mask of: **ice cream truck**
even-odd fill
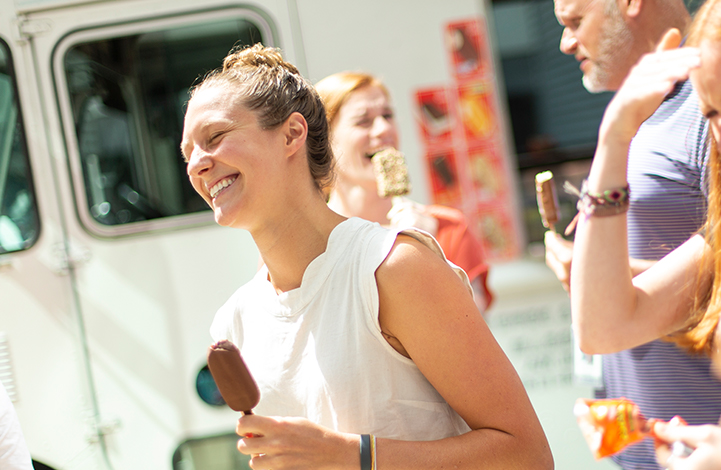
[[[380,76],[394,95],[403,149],[409,160],[414,199],[459,205],[489,241],[492,287],[497,297],[487,318],[523,378],[547,432],[559,468],[599,468],[586,451],[571,412],[574,397],[588,394],[591,388],[570,384],[570,324],[567,296],[540,259],[527,256],[520,218],[518,181],[508,157],[512,151],[493,46],[493,25],[483,0],[393,0],[0,0],[0,379],[12,400],[37,469],[146,469],[201,470],[247,468],[235,445],[235,412],[224,406],[207,370],[208,329],[216,309],[258,269],[258,253],[248,233],[217,226],[208,208],[189,185],[179,150],[184,110],[189,87],[206,72],[217,67],[233,45],[261,43],[276,47],[313,82],[341,70],[365,70]],[[474,131],[487,139],[472,140]]]

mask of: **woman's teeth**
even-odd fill
[[[226,178],[222,180],[209,189],[209,193],[211,198],[215,198],[220,191],[230,185],[235,181],[237,177],[229,177],[231,178]]]

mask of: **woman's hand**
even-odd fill
[[[700,54],[698,49],[688,47],[678,48],[681,40],[681,33],[676,29],[670,29],[659,44],[655,53],[646,54],[632,69],[620,88],[606,109],[600,132],[600,138],[609,137],[625,142],[630,142],[643,122],[651,116],[678,82],[688,79],[690,70],[700,65]]]
[[[238,420],[236,432],[239,436],[254,436],[240,439],[237,446],[241,453],[252,456],[250,467],[255,470],[270,469],[276,470],[299,469],[342,469],[357,470],[359,466],[360,437],[358,435],[335,432],[302,418],[289,418],[267,417],[255,415],[245,415]]]
[[[547,231],[544,236],[544,242],[546,250],[545,254],[546,265],[550,268],[560,281],[567,292],[570,292],[570,275],[573,252],[573,242],[565,239],[558,233],[551,231]]]
[[[412,227],[418,228],[427,232],[434,236],[437,234],[439,222],[436,218],[426,213],[424,206],[408,199],[402,198],[394,198],[392,207],[387,216],[391,227],[401,229],[406,229]]]
[[[658,422],[654,425],[654,432],[657,436],[656,447],[657,461],[661,466],[670,470],[716,470],[721,468],[721,427],[713,425],[689,426]],[[679,440],[694,450],[690,455],[686,456],[673,455],[671,449],[671,443]]]

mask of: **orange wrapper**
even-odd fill
[[[579,398],[574,407],[574,413],[580,428],[596,460],[618,453],[626,447],[652,435],[653,424],[658,420],[645,418],[635,403],[624,398],[595,400]]]

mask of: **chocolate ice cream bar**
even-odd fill
[[[537,202],[543,225],[545,227],[555,232],[555,224],[559,221],[560,215],[559,206],[552,172],[548,171],[544,171],[535,175]]]
[[[402,153],[393,148],[387,148],[373,155],[372,159],[373,169],[376,176],[378,196],[382,197],[402,196],[409,193],[411,188],[405,159]]]
[[[210,371],[223,398],[231,409],[246,414],[252,414],[252,409],[259,403],[260,393],[256,383],[247,368],[242,358],[239,350],[231,341],[222,340],[209,347],[207,360]]]

